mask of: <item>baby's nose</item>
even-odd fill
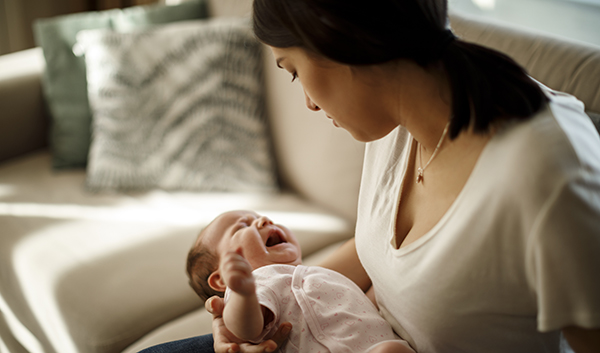
[[[258,229],[265,227],[266,225],[270,225],[274,223],[267,217],[263,216],[261,216],[255,220],[257,228],[260,228]]]

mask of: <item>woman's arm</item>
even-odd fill
[[[562,331],[564,336],[567,340],[572,349],[577,353],[595,353],[600,352],[600,329],[585,329],[573,326],[562,329]]]
[[[356,250],[355,241],[353,237],[321,263],[320,266],[333,270],[340,273],[354,281],[365,293],[371,288],[371,281],[363,267],[360,261]]]

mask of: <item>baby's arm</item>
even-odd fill
[[[241,249],[239,249],[235,252],[228,252],[221,260],[220,267],[224,282],[231,291],[229,298],[223,312],[223,318],[225,325],[229,331],[237,337],[243,340],[248,341],[255,339],[263,332],[266,317],[272,318],[271,312],[259,304],[256,292],[256,288],[251,266],[243,256]]]

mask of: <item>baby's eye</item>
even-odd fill
[[[249,227],[253,222],[255,217],[248,216],[240,220],[240,225],[242,225],[244,227]]]
[[[292,73],[292,78],[291,82],[294,82],[298,77],[297,73],[295,72]]]
[[[241,220],[240,222],[239,220],[235,227],[235,230],[236,232],[241,229],[245,228],[249,226],[249,223],[245,220]]]
[[[247,224],[243,222],[239,222],[235,227],[235,228],[232,233],[235,234],[244,229],[248,227],[248,224]]]

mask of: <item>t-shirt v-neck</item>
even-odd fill
[[[430,240],[439,230],[452,215],[455,210],[466,196],[464,195],[469,193],[470,181],[475,178],[479,168],[485,158],[485,153],[493,138],[487,142],[479,156],[470,174],[458,195],[441,217],[432,228],[409,244],[402,246],[402,243],[398,244],[397,239],[396,225],[397,225],[400,204],[402,200],[402,192],[404,185],[407,181],[407,175],[409,162],[415,145],[415,139],[406,131],[402,132],[398,131],[394,131],[395,134],[402,133],[408,134],[408,138],[404,149],[407,151],[396,166],[399,170],[401,176],[397,180],[398,182],[395,186],[396,199],[393,222],[390,225],[390,233],[389,243],[397,257],[415,250]],[[399,125],[396,130],[404,130]]]

